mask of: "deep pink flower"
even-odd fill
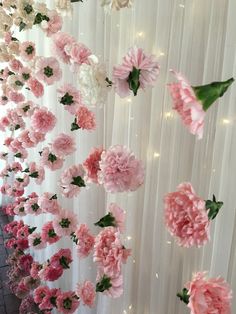
[[[53,40],[54,44],[55,55],[60,58],[63,62],[68,63],[70,62],[70,56],[66,51],[66,46],[69,45],[70,45],[75,42],[75,39],[67,33],[61,32],[59,32],[53,36]]]
[[[142,48],[132,47],[123,59],[122,65],[115,66],[113,70],[113,77],[116,91],[122,99],[130,94],[131,89],[129,85],[129,77],[134,69],[140,70],[138,81],[137,90],[140,84],[140,88],[144,89],[148,86],[154,86],[155,81],[156,81],[159,74],[160,67],[156,60],[154,55],[146,56]],[[137,91],[133,93],[136,95]]]
[[[94,246],[95,240],[95,238],[91,233],[87,225],[85,224],[81,224],[79,228],[75,231],[75,235],[78,241],[77,247],[77,251],[78,255],[80,258],[84,258],[88,256],[92,250]]]
[[[35,43],[28,41],[24,42],[23,41],[20,45],[20,55],[23,60],[24,61],[28,62],[32,60],[35,56]]]
[[[36,131],[42,133],[46,133],[50,131],[55,127],[56,123],[56,119],[55,115],[45,108],[39,108],[38,110],[37,108],[31,118],[31,125],[34,129]]]
[[[50,264],[51,266],[56,268],[61,267],[64,269],[68,269],[69,268],[69,264],[71,264],[73,260],[72,259],[72,254],[70,249],[60,249],[57,253],[52,256],[50,260]]]
[[[220,277],[208,279],[205,278],[205,273],[200,272],[195,274],[191,282],[190,282],[185,286],[188,290],[188,294],[190,295],[188,306],[191,310],[191,314],[211,314],[215,313],[220,314],[231,314],[231,306],[232,292],[229,286],[224,279]]]
[[[90,307],[93,307],[95,302],[96,294],[95,288],[93,283],[89,281],[86,281],[82,284],[78,284],[77,288],[76,293],[81,299],[84,305],[86,305]]]
[[[59,100],[66,110],[72,114],[76,114],[77,111],[82,104],[82,97],[80,91],[78,90],[70,84],[65,84],[57,90],[60,96]]]
[[[76,146],[75,139],[71,136],[64,133],[60,133],[52,143],[52,147],[53,153],[58,156],[62,156],[63,157],[71,154],[76,150]]]
[[[101,170],[98,172],[99,183],[104,185],[105,190],[112,193],[116,192],[133,191],[137,190],[143,183],[144,179],[144,169],[141,161],[137,159],[131,151],[125,146],[116,145],[111,147],[106,151],[103,152],[101,156],[100,167]]]
[[[61,30],[63,21],[61,16],[58,14],[56,10],[51,10],[49,11],[48,11],[47,15],[49,19],[49,21],[45,21],[45,20],[40,24],[42,29],[46,32],[47,36],[52,36],[52,35],[57,33]]]
[[[191,86],[183,76],[179,73],[172,71],[172,72],[178,80],[180,82],[176,83],[168,84],[169,89],[174,102],[174,106],[173,109],[177,111],[181,117],[184,124],[192,134],[198,135],[198,139],[201,139],[203,135],[204,119],[206,114],[200,101],[196,97],[194,92]]]
[[[33,310],[35,306],[34,300],[32,295],[28,295],[30,296],[25,297],[22,301],[19,308],[19,314],[33,314]]]
[[[48,281],[54,281],[58,279],[62,276],[63,272],[63,268],[61,267],[53,267],[49,264],[50,265],[43,266],[43,269],[39,271],[39,276],[41,280]]]
[[[29,243],[30,247],[33,247],[35,249],[42,249],[46,247],[46,242],[43,242],[42,238],[40,233],[39,233],[33,232],[35,233],[30,234],[28,238]]]
[[[74,165],[65,170],[61,175],[60,179],[60,183],[62,194],[66,197],[71,198],[78,195],[80,193],[81,187],[85,187],[84,177],[85,175],[85,171],[82,165],[80,164],[78,165]]]
[[[37,262],[33,262],[31,265],[30,273],[31,277],[37,279],[35,278],[39,278],[39,272],[42,268],[42,265]]]
[[[44,87],[42,83],[35,78],[31,77],[33,78],[30,78],[27,82],[28,89],[29,87],[32,93],[33,93],[35,97],[39,98],[43,96],[44,94]]]
[[[36,60],[35,66],[36,70],[36,76],[39,80],[44,82],[49,85],[51,85],[60,80],[62,76],[62,71],[61,71],[59,63],[56,58],[52,57],[46,57],[48,58],[40,57]]]
[[[44,242],[48,242],[50,244],[56,243],[60,238],[55,232],[54,228],[53,227],[53,223],[51,220],[43,225],[41,235],[43,243]]]
[[[41,153],[41,158],[40,160],[42,165],[46,167],[47,167],[53,171],[57,170],[63,167],[64,159],[57,156],[47,147],[44,147]]]
[[[76,124],[80,127],[78,128],[89,130],[94,130],[96,127],[96,122],[94,113],[88,109],[88,108],[84,106],[80,106],[76,113]]]
[[[171,235],[177,237],[177,243],[182,246],[187,247],[195,246],[199,247],[205,244],[209,239],[209,222],[208,215],[206,210],[205,201],[196,195],[191,183],[182,183],[177,187],[177,191],[166,195],[164,200],[165,210],[165,223],[167,228]]]
[[[45,296],[47,295],[50,289],[48,288],[50,287],[45,286],[41,286],[37,288],[34,291],[34,301],[36,304],[40,304]]]
[[[76,214],[69,210],[61,210],[59,214],[56,216],[55,217],[53,221],[53,226],[55,231],[58,236],[70,236],[71,234],[71,233],[75,232],[77,225],[77,218]]]
[[[56,299],[59,294],[61,293],[59,289],[53,288],[55,289],[49,289],[46,296],[44,297],[42,301],[39,305],[39,309],[42,310],[49,310],[53,309],[54,306],[55,308],[56,303]],[[43,313],[45,313],[44,311]]]
[[[26,285],[24,282],[24,280],[21,280],[18,284],[15,292],[16,296],[21,299],[25,298],[30,292],[30,290]]]
[[[22,255],[19,260],[19,264],[18,262],[19,267],[27,273],[29,273],[31,268],[31,266],[33,262],[33,257],[29,254],[24,254],[26,255]]]
[[[98,182],[98,171],[100,170],[100,166],[99,163],[101,159],[101,155],[104,150],[101,148],[93,148],[93,149],[88,157],[83,164],[86,170],[86,173],[88,180],[97,184]]]
[[[38,202],[39,206],[42,208],[43,212],[45,212],[50,213],[54,215],[59,214],[61,208],[57,200],[57,198],[56,194],[45,192],[43,195],[39,197]]]
[[[77,297],[73,291],[70,291],[66,292],[62,292],[62,293],[58,295],[56,302],[57,308],[60,313],[66,314],[70,314],[74,313],[79,306],[80,302]]]

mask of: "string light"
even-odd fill
[[[173,112],[170,111],[165,113],[165,117],[166,119],[171,118],[173,118]]]
[[[157,272],[155,275],[158,280],[159,276]]]
[[[164,52],[160,52],[159,55],[160,56],[165,56],[165,53]]]
[[[181,8],[185,8],[185,5],[183,4],[179,4],[180,9]]]
[[[136,259],[133,259],[133,263],[134,265],[136,261],[134,260]]]
[[[154,158],[159,158],[160,156],[160,154],[156,152],[154,154]]]
[[[130,103],[132,102],[132,100],[129,96],[129,98],[127,98],[127,102]]]
[[[133,309],[132,308],[132,303],[129,307],[129,310]]]
[[[168,243],[170,246],[171,242],[172,241],[167,241],[167,245]]]
[[[131,236],[127,236],[127,240],[131,241],[130,240],[133,238]]]
[[[138,37],[143,38],[145,35],[145,33],[141,31],[142,32],[138,32],[137,35]]]
[[[230,120],[228,119],[223,119],[223,124],[230,124]]]
[[[216,169],[213,169],[212,172],[215,173],[216,171]]]
[[[125,310],[124,309],[123,314],[127,314],[127,311]]]
[[[116,25],[118,29],[120,26],[119,24]]]

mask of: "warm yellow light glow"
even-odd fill
[[[166,54],[164,52],[160,52],[159,55],[160,56],[164,56]]]
[[[174,118],[173,117],[173,112],[169,111],[170,112],[166,112],[164,115],[166,119]]]
[[[133,238],[131,236],[127,236],[127,240],[131,240]]]
[[[154,158],[159,158],[160,156],[160,154],[156,152],[154,154]]]
[[[132,303],[129,307],[129,310],[133,309],[132,308]]]
[[[230,124],[230,120],[228,119],[223,119],[223,124]]]
[[[129,98],[127,98],[127,102],[130,103],[132,102],[132,100],[129,96]]]
[[[134,265],[136,261],[135,260],[134,258],[133,261]]]
[[[142,32],[138,32],[137,35],[139,37],[143,38],[145,35],[145,33],[141,31]]]
[[[123,314],[127,314],[127,311],[125,310],[124,309]]]
[[[167,241],[167,245],[168,243],[170,246],[171,242],[172,241]]]
[[[179,7],[184,8],[185,8],[185,5],[183,4],[179,4]]]
[[[158,280],[159,276],[157,272],[156,275],[155,275]]]

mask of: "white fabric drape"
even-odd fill
[[[235,84],[227,93],[207,114],[203,141],[198,141],[183,127],[179,118],[172,110],[172,103],[165,84],[174,80],[169,73],[170,68],[178,70],[187,76],[194,86],[216,80],[224,80],[236,75],[236,61],[235,20],[236,0],[136,0],[133,8],[105,15],[98,1],[86,1],[74,4],[73,19],[65,18],[64,29],[86,45],[106,63],[111,77],[112,65],[119,63],[129,47],[135,44],[145,49],[147,53],[157,54],[161,67],[161,73],[155,88],[140,92],[138,96],[122,100],[112,92],[107,103],[103,107],[93,108],[96,114],[98,127],[95,133],[76,131],[78,150],[74,155],[66,160],[65,167],[84,160],[93,146],[103,146],[107,148],[114,144],[123,144],[128,146],[144,161],[146,169],[145,185],[136,192],[110,195],[105,193],[103,188],[94,186],[82,192],[79,197],[72,200],[60,198],[62,206],[77,213],[80,223],[87,223],[95,233],[93,225],[105,212],[106,205],[113,200],[127,211],[127,224],[125,238],[125,245],[132,248],[132,256],[124,269],[124,294],[119,300],[113,300],[99,295],[95,309],[89,309],[81,306],[77,313],[120,314],[124,313],[143,314],[182,314],[190,312],[177,298],[176,294],[191,277],[193,271],[208,270],[210,276],[222,275],[236,292],[236,219],[235,215],[236,157],[236,91]],[[166,231],[163,221],[163,197],[167,192],[174,191],[177,185],[184,181],[191,181],[197,193],[207,200],[214,192],[219,200],[224,201],[224,206],[211,228],[211,242],[201,249],[186,249],[178,247]],[[76,283],[88,279],[95,281],[95,266],[90,258],[79,261],[74,250],[74,262],[70,271],[65,271],[63,277],[53,285],[63,290],[75,289]],[[55,87],[46,88],[46,93],[42,103],[49,108],[57,115],[58,123],[54,131],[47,136],[48,143],[60,132],[69,132],[72,118],[57,101]],[[45,182],[39,187],[31,185],[28,192],[59,192],[57,181],[62,170],[55,173],[48,171]],[[50,40],[46,40],[40,29],[27,33],[27,37],[35,40],[39,54],[50,56]],[[40,261],[46,260],[60,247],[74,247],[69,239],[48,247],[45,251],[35,253],[35,257]],[[40,225],[49,220],[50,216],[26,218],[30,225]],[[76,79],[64,65],[63,81],[75,84]],[[37,160],[39,148],[31,152],[29,160]],[[236,303],[234,299],[232,313],[236,313]]]

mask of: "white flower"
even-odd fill
[[[92,106],[105,104],[108,92],[110,89],[106,80],[107,76],[106,71],[104,64],[100,63],[95,55],[92,55],[88,57],[90,64],[83,64],[79,67],[78,74],[78,79],[79,89],[81,92],[83,101],[85,105],[92,105]]]
[[[73,8],[70,0],[56,0],[56,10],[62,14],[63,15],[71,15],[73,10]]]

